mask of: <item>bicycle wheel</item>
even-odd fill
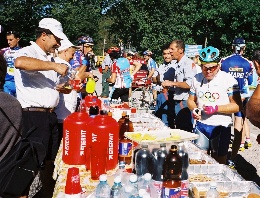
[[[138,109],[149,109],[151,104],[152,100],[153,97],[151,92],[144,87],[139,87],[141,88],[136,88],[133,92],[132,90],[132,94],[130,103],[131,107],[134,107]]]

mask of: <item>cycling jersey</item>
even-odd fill
[[[249,93],[248,84],[251,84],[249,76],[251,76],[253,72],[253,66],[252,62],[242,56],[238,54],[233,54],[221,60],[221,70],[231,74],[238,82],[239,87],[241,95],[245,97],[249,97]]]
[[[111,67],[111,71],[112,73],[116,73],[116,79],[114,87],[117,88],[130,88],[132,83],[132,79],[130,73],[130,65],[128,59],[124,58],[120,58],[118,59],[112,63]]]
[[[157,65],[155,61],[151,58],[150,58],[147,63],[148,71],[151,71],[154,67],[155,71],[157,69]]]
[[[10,47],[6,47],[8,48],[4,48],[1,50],[3,53],[3,55],[7,63],[7,71],[5,79],[4,92],[8,93],[14,96],[16,96],[16,91],[14,79],[14,63],[16,56],[17,51],[22,48],[20,47],[15,47],[11,49]]]
[[[79,50],[77,50],[74,55],[73,57],[74,58],[70,60],[70,65],[71,65],[73,69],[75,69],[81,66],[82,65],[86,65],[87,67],[86,71],[88,72],[91,71],[90,63],[88,59],[86,59],[85,55]]]

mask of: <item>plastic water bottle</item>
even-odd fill
[[[153,165],[152,163],[153,167],[153,175],[152,179],[156,181],[162,181],[162,176],[163,166],[165,159],[167,155],[166,145],[167,144],[163,143],[161,145],[160,143],[160,148],[153,153]]]
[[[142,179],[138,186],[139,191],[140,189],[144,189],[146,193],[150,194],[151,196],[151,181],[152,175],[150,173],[146,173],[145,175],[144,173],[143,180]]]
[[[152,172],[151,168],[153,157],[152,159],[152,154],[150,152],[148,148],[148,145],[141,145],[141,149],[136,153],[135,164],[136,175],[139,177],[142,176],[146,173],[150,173]]]
[[[114,183],[111,189],[111,191],[110,198],[119,198],[120,196],[122,186],[121,183],[121,178],[120,176],[116,176],[114,179]]]
[[[122,197],[127,198],[138,198],[138,192],[137,179],[137,175],[130,175],[129,182],[126,186],[125,184],[124,191],[124,196]]]
[[[186,150],[184,143],[179,143],[178,146],[178,153],[179,155],[182,159],[182,165],[181,182],[181,198],[188,198],[189,184],[188,178],[188,174],[187,170],[189,165],[189,161],[188,152]]]
[[[96,198],[109,198],[110,196],[110,187],[107,183],[107,176],[106,174],[102,174],[99,179],[100,181],[101,182],[97,185],[95,195]]]
[[[213,182],[211,184],[210,182],[210,187],[208,191],[207,190],[206,198],[220,198],[219,192],[217,190],[216,184],[217,183]]]
[[[124,186],[126,185],[129,180],[129,175],[125,168],[125,163],[122,161],[120,161],[119,164],[119,168],[115,174],[115,177],[120,176],[121,178],[121,185]]]

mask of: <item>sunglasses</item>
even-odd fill
[[[208,67],[202,66],[202,68],[204,71],[208,71],[208,70],[212,72],[215,71],[218,67],[218,65],[216,65],[214,66]]]

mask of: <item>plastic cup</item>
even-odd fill
[[[82,192],[82,189],[80,184],[80,180],[79,169],[75,167],[73,167],[68,169],[67,177],[65,189],[65,194],[73,195],[74,194],[78,194]]]
[[[107,154],[107,149],[101,149],[100,146],[95,145],[97,146],[91,146],[91,160],[90,164],[91,168],[91,179],[94,180],[99,180],[99,176],[102,174],[106,174],[106,163],[108,152]]]
[[[75,79],[74,80],[70,80],[70,84],[72,85],[73,89],[79,91],[81,88],[80,84],[81,80]]]

